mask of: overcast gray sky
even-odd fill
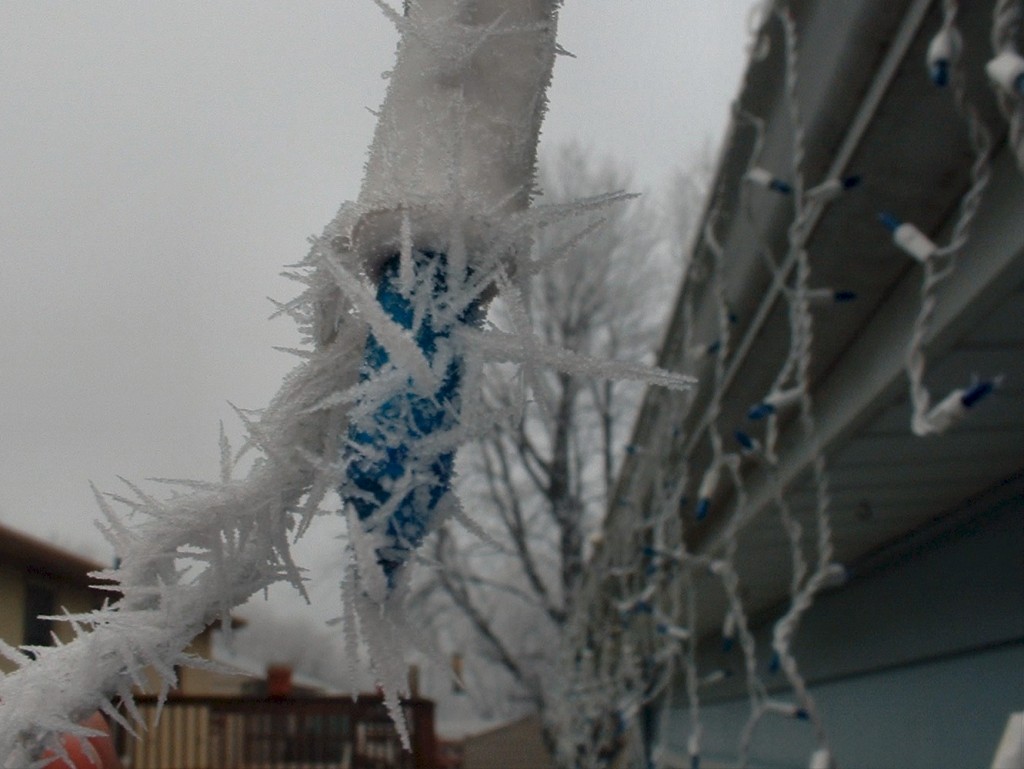
[[[270,348],[298,341],[289,319],[266,322],[272,308],[265,297],[291,298],[296,288],[277,273],[306,254],[306,236],[320,231],[342,201],[356,197],[375,119],[369,111],[381,103],[398,36],[370,0],[176,0],[172,3],[119,0],[13,0],[0,3],[0,394],[0,521],[106,561],[112,553],[91,525],[97,513],[87,482],[116,490],[118,474],[137,481],[151,476],[215,478],[219,420],[240,435],[227,401],[252,409],[265,405],[295,360]],[[746,58],[748,11],[754,0],[566,0],[560,26],[562,44],[578,57],[558,59],[542,143],[546,148],[574,138],[635,168],[638,187],[655,189],[721,136]]]

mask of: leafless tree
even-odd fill
[[[433,541],[431,556],[436,565],[415,602],[441,636],[440,643],[465,654],[464,676],[469,695],[493,716],[513,716],[513,711],[544,710],[558,657],[559,638],[586,563],[589,539],[609,505],[615,478],[642,391],[640,386],[530,369],[516,376],[496,366],[485,380],[486,397],[495,410],[518,412],[522,418],[480,441],[461,459],[461,496],[467,511],[488,533],[485,539],[453,527],[443,529]],[[683,248],[689,236],[684,222],[662,217],[644,197],[599,212],[604,220],[586,237],[578,240],[579,221],[548,229],[534,242],[538,258],[555,260],[553,266],[521,282],[524,304],[540,342],[607,359],[651,360],[680,273]],[[630,188],[629,174],[612,161],[598,162],[578,146],[568,146],[541,165],[542,203],[561,203]],[[670,196],[672,209],[701,182],[682,175]],[[509,308],[493,306],[489,320],[499,326],[508,322]]]

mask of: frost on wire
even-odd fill
[[[557,3],[532,0],[413,0],[405,15],[376,0],[400,31],[399,48],[357,203],[345,205],[288,275],[304,284],[303,293],[280,309],[295,319],[304,337],[303,363],[288,376],[268,408],[256,414],[240,411],[250,449],[260,454],[245,478],[233,478],[235,454],[223,439],[221,476],[218,482],[180,481],[170,499],[157,497],[130,483],[123,494],[96,494],[105,520],[100,526],[122,559],[119,569],[94,575],[106,582],[113,601],[95,613],[66,617],[78,633],[73,643],[36,650],[0,649],[20,667],[0,681],[0,766],[28,767],[57,732],[82,732],[76,723],[98,708],[130,731],[142,723],[131,697],[148,667],[160,675],[162,698],[176,685],[175,665],[198,664],[183,651],[195,635],[261,589],[285,579],[304,595],[302,571],[289,549],[321,513],[328,493],[339,491],[349,525],[343,584],[343,621],[353,659],[361,637],[403,738],[408,739],[399,707],[408,644],[420,641],[402,613],[417,546],[449,515],[462,515],[450,489],[455,450],[506,416],[487,411],[474,384],[490,360],[549,367],[593,376],[634,379],[676,388],[688,386],[687,377],[634,364],[598,360],[541,345],[525,321],[499,332],[483,320],[490,300],[501,294],[511,308],[523,306],[519,285],[546,265],[531,252],[534,232],[556,222],[576,220],[583,235],[603,210],[625,197],[615,193],[574,205],[531,208],[538,135],[554,58]],[[131,526],[113,509],[116,503],[134,514]]]

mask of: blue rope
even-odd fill
[[[481,304],[462,288],[470,275],[462,276],[457,286],[450,286],[446,255],[425,251],[412,252],[414,280],[404,292],[399,278],[400,258],[397,254],[385,263],[378,285],[377,300],[386,314],[403,328],[412,331],[414,340],[438,376],[439,383],[435,392],[421,392],[409,376],[396,387],[370,388],[354,408],[344,451],[346,471],[339,492],[343,500],[352,505],[368,533],[383,533],[383,542],[374,552],[391,589],[401,568],[431,530],[438,505],[451,488],[455,450],[435,452],[423,447],[424,440],[456,427],[460,412],[464,357],[454,350],[450,332],[458,325],[478,325],[483,315]],[[359,381],[368,382],[391,370],[388,352],[371,332],[366,342]],[[413,482],[385,520],[375,520],[375,513],[392,500],[395,484],[405,477]],[[436,369],[447,360],[443,374]],[[423,317],[414,317],[418,306]]]

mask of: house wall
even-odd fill
[[[216,769],[211,757],[210,706],[202,702],[191,704],[175,704],[158,715],[161,710],[156,703],[139,703],[138,707],[146,727],[141,739],[135,739],[121,733],[124,744],[122,755],[126,764],[134,769],[164,769],[172,766],[178,769]],[[226,732],[232,725],[225,723],[222,727]]]
[[[238,696],[242,694],[247,684],[254,680],[251,674],[241,672],[237,674],[190,667],[179,667],[178,672],[178,688],[173,692],[177,695],[197,697],[211,697]],[[213,660],[212,639],[213,625],[193,640],[185,650],[186,653],[204,660]],[[161,687],[161,680],[159,674],[152,667],[145,670],[145,686],[137,693],[149,695],[159,694]]]
[[[550,753],[544,744],[540,723],[536,717],[529,717],[481,734],[465,738],[463,745],[463,769],[548,769],[554,766]]]
[[[24,585],[22,572],[0,565],[0,638],[9,645],[16,646],[22,642],[23,632]],[[11,672],[16,666],[5,658],[0,657],[0,672]]]
[[[243,673],[233,674],[195,668],[187,668],[181,671],[181,691],[186,694],[194,696],[237,696],[243,693],[246,684],[255,679],[252,675]]]
[[[1020,479],[997,490],[998,499],[978,508],[952,528],[914,537],[864,566],[844,588],[823,596],[809,613],[799,633],[795,652],[822,712],[838,765],[860,769],[960,769],[967,766],[989,767],[1009,714],[1024,707],[1024,486]],[[703,694],[704,758],[716,762],[733,758],[748,711],[739,674],[719,690],[710,688]],[[810,726],[804,723],[770,715],[758,726],[753,744],[753,766],[804,769],[814,746]],[[671,709],[662,728],[662,742],[672,753],[684,755],[688,730],[686,710]],[[717,650],[703,654],[704,670],[727,665],[740,671],[742,659]],[[769,687],[778,687],[777,698],[787,699],[781,675],[768,673],[768,659],[762,659],[760,668]],[[768,623],[759,632],[762,647],[767,648]]]
[[[55,582],[54,584],[57,612],[61,614],[63,609],[72,614],[90,612],[102,605],[102,597],[95,591],[90,590],[83,585],[77,585],[65,582]],[[53,629],[61,643],[67,643],[74,639],[74,631],[70,624],[65,622],[54,622]]]
[[[99,595],[85,586],[54,578],[26,574],[24,569],[0,566],[0,639],[12,646],[21,645],[24,641],[25,586],[27,580],[48,585],[54,592],[55,610],[58,614],[64,609],[71,613],[81,613],[90,611],[98,606],[101,599]],[[73,639],[74,633],[69,623],[55,622],[52,629],[63,644]],[[0,657],[0,671],[7,672],[14,670],[16,665]]]
[[[252,679],[247,675],[234,675],[196,668],[185,668],[180,671],[180,691],[184,694],[196,696],[230,696],[240,694],[245,682]],[[186,650],[189,654],[209,660],[213,658],[212,647],[212,629],[208,628],[193,641]]]
[[[94,580],[86,575],[89,569],[100,567],[71,554],[64,555],[44,543],[30,543],[21,550],[16,549],[18,540],[6,543],[8,549],[0,561],[0,639],[15,648],[25,642],[25,622],[26,583],[45,585],[53,591],[55,615],[67,612],[73,614],[87,613],[99,607],[106,596],[114,600],[118,595],[88,588]],[[229,696],[239,694],[250,676],[231,675],[214,671],[189,668],[181,670],[179,693],[209,696]],[[189,645],[187,652],[203,659],[212,659],[212,633],[208,629]],[[68,622],[53,622],[52,629],[61,643],[73,641],[74,630]],[[147,674],[150,680],[147,692],[159,692],[159,679],[151,669]],[[15,664],[0,655],[0,672],[7,673],[17,668]],[[60,559],[63,572],[53,564]],[[26,539],[23,535],[12,534],[22,540]]]
[[[146,726],[139,738],[130,737],[121,727],[115,727],[115,740],[126,767],[137,769],[225,769],[229,767],[309,769],[351,769],[355,767],[382,769],[438,769],[433,701],[418,699],[403,703],[412,731],[412,755],[402,751],[400,738],[380,695],[361,695],[357,697],[306,697],[271,699],[261,697],[175,697],[161,704],[153,697],[140,698],[136,704]],[[540,769],[532,765],[501,764],[502,769]]]

